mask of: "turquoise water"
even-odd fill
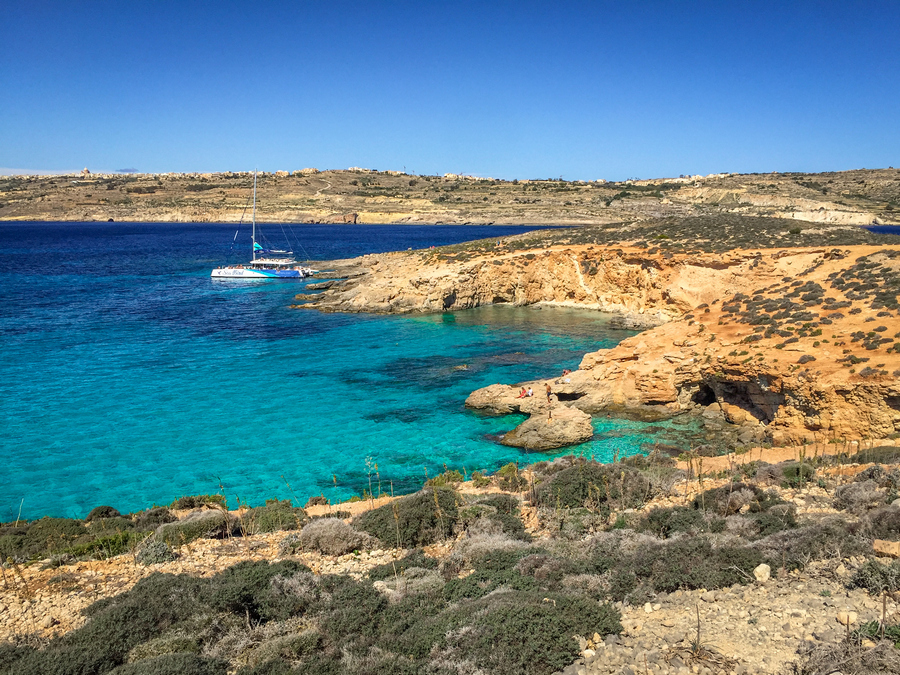
[[[487,384],[559,375],[563,368],[576,368],[585,351],[612,346],[630,333],[612,329],[603,315],[580,310],[492,307],[452,314],[411,317],[324,314],[287,308],[303,282],[213,282],[208,271],[231,253],[232,226],[175,224],[0,224],[0,332],[4,357],[0,363],[4,467],[0,480],[0,521],[46,515],[84,516],[92,507],[106,503],[126,512],[164,503],[182,495],[223,491],[232,506],[239,500],[254,505],[275,497],[303,503],[312,495],[346,499],[380,480],[383,491],[410,492],[444,468],[491,471],[510,461],[529,462],[544,458],[497,444],[494,439],[522,418],[480,416],[462,407],[468,392]],[[527,228],[292,226],[315,258],[335,258],[367,252],[442,244],[518,232]],[[596,422],[596,439],[573,450],[603,459],[636,452],[666,432],[666,427],[605,418]]]

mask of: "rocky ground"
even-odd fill
[[[561,672],[565,675],[648,675],[652,673],[685,675],[689,673],[749,675],[783,673],[807,649],[841,642],[846,636],[848,619],[852,630],[869,621],[882,621],[882,610],[888,623],[900,622],[900,603],[891,597],[884,603],[861,589],[847,589],[848,580],[872,557],[853,556],[810,563],[805,569],[788,572],[763,566],[749,583],[716,590],[701,589],[661,594],[640,607],[617,603],[622,613],[623,634],[615,636],[586,636],[582,641],[582,657]],[[814,518],[836,513],[829,493],[816,485],[802,490],[777,490],[781,496],[797,506],[800,515]],[[672,497],[652,501],[644,510],[688,503],[688,498],[700,491],[698,481],[690,481],[674,486]],[[780,455],[777,450],[765,458],[773,461]],[[892,558],[874,558],[888,565]],[[851,472],[863,470],[864,466],[852,466]],[[870,640],[862,646],[870,648],[876,645]]]
[[[820,174],[728,174],[617,182],[596,181],[522,180],[509,181],[453,175],[417,176],[395,171],[346,170],[326,171],[309,170],[259,174],[258,219],[265,222],[548,224],[600,224],[708,214],[764,215],[793,222],[851,225],[896,222],[900,206],[900,171],[892,169],[851,171]],[[246,207],[252,184],[252,174],[228,172],[211,174],[139,174],[0,177],[0,220],[105,220],[149,222],[231,222],[239,220]]]
[[[805,651],[817,646],[841,644],[849,630],[868,622],[881,620],[883,610],[888,623],[900,623],[900,606],[894,597],[875,598],[862,589],[848,589],[848,583],[858,569],[874,558],[888,565],[891,559],[867,555],[827,557],[790,571],[764,564],[745,574],[746,582],[715,590],[698,589],[659,593],[636,606],[617,601],[623,629],[619,635],[588,634],[577,636],[582,655],[562,671],[565,675],[728,673],[736,675],[781,673]],[[401,559],[409,550],[371,548],[344,555],[326,555],[312,550],[285,555],[279,544],[292,534],[278,532],[248,536],[196,540],[178,547],[177,560],[147,565],[138,564],[132,554],[58,565],[49,560],[31,565],[4,564],[0,599],[0,640],[38,644],[42,638],[61,635],[86,624],[81,611],[99,599],[114,597],[133,587],[137,581],[157,572],[209,577],[241,561],[299,560],[317,575],[337,574],[362,579],[374,567]],[[844,485],[872,465],[836,465],[820,469],[821,480],[792,488],[773,486],[769,489],[794,507],[800,522],[810,522],[839,513],[835,499],[835,486]],[[706,478],[688,474],[639,508],[621,512],[630,521],[653,510],[690,505],[695,497],[734,479],[715,478],[715,467]],[[551,545],[557,535],[549,528],[545,517],[526,503],[521,517],[537,545]],[[312,513],[360,516],[370,509],[392,503],[388,496],[376,501],[361,501],[339,506],[310,506]],[[442,562],[450,559],[472,533],[426,547],[425,554]],[[783,450],[756,449],[750,453],[755,462],[782,459]],[[496,484],[479,489],[470,482],[460,485],[466,494],[480,496],[499,493]],[[874,649],[875,642],[863,640],[858,649]],[[460,579],[473,571],[462,569]],[[900,499],[889,508],[900,509]]]
[[[783,672],[786,666],[795,661],[804,645],[839,643],[845,636],[847,627],[838,621],[846,612],[857,616],[853,626],[881,619],[882,604],[862,590],[847,590],[845,584],[863,558],[852,559],[817,563],[800,572],[781,575],[776,572],[765,581],[713,591],[679,591],[659,597],[641,607],[622,607],[624,632],[618,636],[593,636],[585,641],[581,658],[563,671],[567,675],[630,675],[707,673],[770,674]],[[889,619],[896,619],[899,607],[891,600]]]
[[[62,634],[84,625],[86,619],[80,612],[98,600],[113,597],[133,587],[139,580],[157,572],[209,577],[241,561],[279,561],[283,556],[279,554],[278,546],[285,536],[284,532],[223,539],[199,539],[179,548],[177,560],[149,565],[137,564],[133,555],[127,554],[104,560],[89,560],[59,567],[38,565],[26,566],[8,565],[3,568],[3,584],[0,596],[0,640],[8,640],[19,634],[47,637]],[[304,552],[291,556],[306,565],[317,574],[341,574],[359,578],[374,566],[384,564],[401,557],[406,551],[373,549],[356,555],[328,556],[313,552]]]

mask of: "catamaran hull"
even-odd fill
[[[292,269],[279,270],[269,269],[222,268],[220,269],[214,269],[211,274],[211,278],[232,279],[291,279],[304,278],[305,274],[301,271]]]

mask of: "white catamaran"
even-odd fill
[[[256,208],[257,175],[254,171],[252,226],[252,258],[250,262],[245,264],[221,267],[212,270],[211,277],[221,279],[300,279],[311,276],[317,271],[299,264],[294,260],[292,251],[284,250],[267,249],[257,242],[257,230],[255,218]]]

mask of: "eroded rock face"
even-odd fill
[[[586,354],[577,370],[552,384],[560,406],[591,415],[610,410],[656,409],[671,414],[708,411],[712,404],[723,425],[736,430],[741,444],[763,441],[788,444],[828,439],[883,438],[900,431],[900,349],[886,346],[900,336],[900,320],[886,284],[900,284],[900,251],[887,246],[827,247],[653,255],[642,249],[560,245],[537,251],[481,251],[475,259],[436,260],[421,252],[367,256],[352,263],[359,272],[350,280],[321,291],[306,305],[328,311],[420,312],[457,310],[495,303],[568,305],[613,312],[631,325],[651,327],[614,347]],[[510,437],[520,446],[551,447],[562,439],[536,435],[542,413],[543,381],[510,386],[493,385],[472,393],[466,405],[497,414],[522,413],[538,417]],[[531,385],[537,398],[519,399],[521,387]]]
[[[559,246],[536,253],[521,251],[511,253],[498,250],[497,254],[468,261],[450,260],[434,264],[421,252],[370,255],[360,259],[365,271],[359,284],[344,284],[324,291],[305,306],[326,311],[393,313],[451,311],[501,303],[527,305],[540,303],[589,308],[620,315],[623,327],[641,329],[658,325],[681,315],[695,305],[715,300],[718,289],[731,286],[736,277],[733,268],[749,263],[753,258],[729,260],[726,265],[718,258],[701,256],[669,265],[643,253],[617,251],[595,252],[584,247]]]
[[[593,436],[593,429],[590,415],[579,410],[562,406],[545,405],[544,409],[532,415],[516,428],[504,435],[501,441],[503,444],[535,451],[549,450],[585,442]]]

